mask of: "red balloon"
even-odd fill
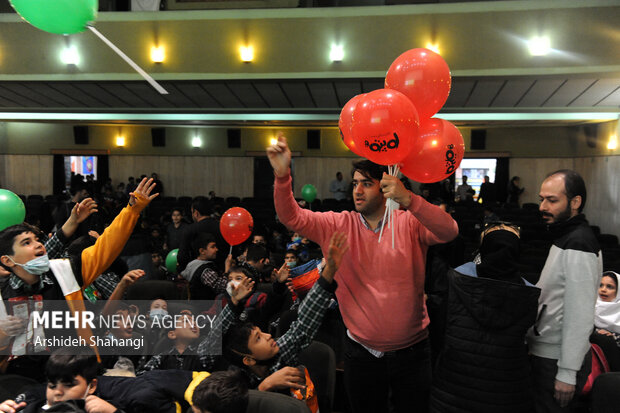
[[[353,122],[351,131],[356,150],[358,154],[376,163],[384,165],[393,165],[405,158],[413,147],[418,135],[419,121],[416,109],[409,99],[399,92],[388,89],[378,89],[360,97],[353,111]]]
[[[356,148],[352,133],[352,127],[354,120],[353,113],[354,115],[355,108],[358,102],[361,97],[365,96],[365,94],[361,94],[355,96],[348,101],[344,106],[341,112],[339,119],[339,127],[341,138],[347,147],[354,153],[358,155],[362,156],[358,151],[358,149]]]
[[[420,119],[430,118],[442,108],[448,97],[451,86],[450,70],[446,62],[439,54],[424,48],[416,48],[403,53],[393,62],[388,70],[385,81],[385,87],[397,90],[405,95],[411,100],[418,111]]]
[[[432,118],[421,122],[420,129],[420,135],[416,146],[401,163],[401,172],[415,181],[423,183],[431,183],[441,181],[454,173],[463,159],[465,148],[462,136],[458,129],[451,123],[445,120],[437,118]]]
[[[242,207],[234,207],[227,210],[221,218],[220,223],[220,230],[223,237],[230,245],[237,245],[242,243],[249,238],[253,230],[253,219],[250,213]]]

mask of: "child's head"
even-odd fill
[[[229,295],[232,295],[232,291],[242,282],[246,279],[250,279],[255,281],[259,280],[254,280],[253,275],[247,268],[234,266],[230,268],[228,275],[228,283],[226,289]]]
[[[618,281],[618,277],[616,273],[612,271],[605,271],[602,276],[598,292],[601,301],[610,302],[614,301],[617,297]]]
[[[25,223],[11,226],[0,231],[0,262],[5,269],[14,273],[22,278],[32,275],[42,275],[41,271],[32,272],[33,268],[24,268],[23,265],[40,257],[45,256],[47,252],[43,243],[45,236],[38,228]]]
[[[167,334],[168,338],[176,343],[189,344],[198,339],[200,335],[199,327],[195,321],[192,309],[184,308],[175,312],[175,317]]]
[[[152,320],[157,318],[162,319],[168,315],[168,305],[166,300],[159,298],[151,301],[149,308],[149,316]]]
[[[88,395],[95,392],[97,384],[97,376],[103,374],[103,368],[99,363],[93,350],[88,347],[76,347],[71,349],[72,355],[52,354],[49,359],[46,365],[46,375],[48,383],[46,392],[47,404],[52,405],[61,402],[70,400],[83,399]]]
[[[183,218],[183,212],[181,208],[174,208],[172,209],[171,218],[173,223],[177,224],[181,222]]]
[[[260,271],[269,263],[269,254],[266,248],[260,244],[255,244],[253,243],[248,246],[246,257],[247,262],[255,268]]]
[[[225,357],[230,362],[239,367],[270,364],[271,360],[277,355],[280,349],[276,342],[270,334],[262,332],[260,328],[251,323],[244,323],[231,326],[224,337],[222,345]]]
[[[286,263],[289,268],[293,268],[297,266],[298,260],[298,255],[297,251],[293,249],[288,249],[290,250],[287,250],[284,258],[284,262]]]
[[[213,373],[201,382],[194,391],[192,399],[192,409],[194,413],[245,413],[249,401],[248,390],[248,386],[245,380],[241,373],[230,371],[219,371]]]
[[[216,245],[215,237],[209,233],[199,233],[194,239],[191,243],[192,251],[194,252],[196,259],[207,260],[214,260],[217,255],[218,249]]]
[[[133,324],[131,319],[135,315],[136,311],[132,307],[122,302],[117,304],[119,307],[115,312],[115,316],[118,317],[118,322],[111,323],[110,328],[110,333],[117,338],[122,339],[128,339],[133,337]]]

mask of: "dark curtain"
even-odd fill
[[[109,176],[109,155],[98,155],[97,158],[98,162],[97,171],[97,179],[100,184],[105,183]]]
[[[506,201],[507,195],[507,189],[510,177],[509,176],[509,157],[503,157],[501,158],[497,158],[495,185],[497,193],[497,198],[498,202],[503,203]]]
[[[65,180],[64,159],[64,155],[53,155],[53,195],[61,195],[65,189]]]

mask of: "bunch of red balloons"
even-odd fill
[[[448,177],[456,170],[464,155],[464,143],[461,134],[453,124],[445,120],[431,117],[441,109],[448,97],[451,85],[451,79],[449,67],[439,54],[424,48],[416,48],[401,54],[391,65],[385,78],[385,88],[356,96],[349,100],[341,112],[339,122],[340,133],[345,144],[351,151],[376,163],[384,165],[399,165],[401,172],[415,181],[425,183],[436,182]]]

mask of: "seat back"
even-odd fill
[[[246,413],[310,413],[310,411],[304,402],[298,400],[292,397],[278,393],[253,390],[249,390],[249,401]]]
[[[320,413],[331,413],[333,408],[333,403],[335,395],[336,373],[336,357],[334,351],[327,345],[317,341],[313,341],[310,346],[303,350],[299,355],[299,360],[307,368],[315,388],[318,399]]]

